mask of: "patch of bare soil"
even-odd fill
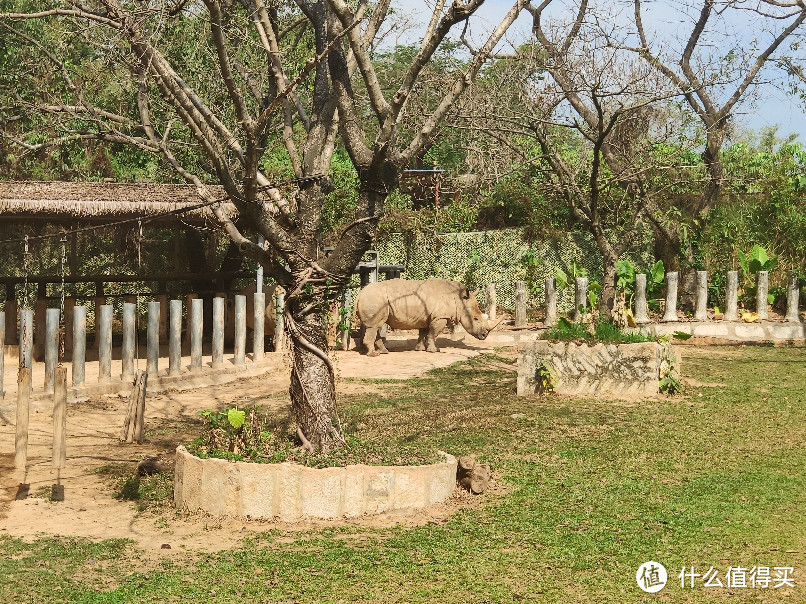
[[[104,397],[68,405],[67,467],[56,471],[51,464],[52,414],[46,407],[31,411],[27,471],[14,470],[15,422],[13,412],[0,413],[0,534],[26,539],[42,536],[72,536],[96,539],[131,538],[150,558],[173,557],[180,552],[215,551],[233,547],[246,536],[272,529],[304,530],[319,526],[347,525],[385,527],[398,524],[417,525],[445,520],[459,508],[479,504],[504,492],[501,484],[493,479],[487,493],[475,497],[458,490],[448,502],[417,513],[381,515],[341,521],[286,525],[277,522],[218,519],[200,514],[177,513],[170,507],[140,513],[133,501],[118,500],[99,468],[128,463],[132,469],[147,456],[162,455],[172,461],[176,446],[188,440],[201,409],[223,409],[235,404],[286,407],[288,378],[268,380],[260,376],[189,391],[148,394],[146,417],[146,441],[144,445],[121,444],[119,439],[128,400],[121,396]],[[384,386],[365,379],[405,379],[490,351],[475,339],[470,343],[440,339],[441,353],[414,352],[415,340],[389,341],[390,354],[371,359],[352,350],[336,353],[339,393],[381,392]]]

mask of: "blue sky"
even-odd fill
[[[779,126],[779,136],[797,133],[800,141],[806,144],[806,111],[799,101],[776,86],[766,84],[760,90],[754,103],[740,104],[734,114],[734,122],[738,129],[745,128],[757,131],[764,127]],[[674,44],[674,36],[678,31],[683,35],[688,35],[698,11],[699,0],[644,0],[644,24],[650,36],[655,35],[670,46]],[[764,30],[770,23],[754,17],[753,13],[743,12],[732,18],[723,18],[716,29],[706,41],[715,52],[734,46],[747,47],[755,37],[762,43],[771,35]],[[487,0],[475,15],[472,30],[476,39],[480,39],[485,24],[491,28],[511,7],[514,0]],[[514,43],[525,40],[531,33],[531,15],[524,13],[506,36]],[[602,0],[605,6],[623,11],[622,19],[626,25],[632,18],[632,0]],[[572,5],[572,0],[558,0],[558,7],[554,14],[560,18],[574,14],[567,9]],[[403,2],[401,7],[405,13],[414,10],[410,2]],[[779,73],[769,70],[766,79],[778,78]],[[694,4],[694,7],[686,9],[687,4]]]

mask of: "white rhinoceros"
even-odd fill
[[[385,323],[396,329],[419,329],[419,337],[415,350],[439,351],[436,345],[436,338],[449,322],[462,325],[468,333],[479,339],[484,339],[489,331],[475,296],[462,283],[441,279],[431,279],[423,281],[393,279],[369,284],[363,288],[356,299],[355,307],[357,315],[365,329],[363,343],[369,357],[388,352],[378,334],[379,328]]]

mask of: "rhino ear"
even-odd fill
[[[472,298],[476,298],[480,290],[481,289],[476,289],[469,293],[469,297]]]

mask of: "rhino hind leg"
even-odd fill
[[[381,354],[388,354],[389,352],[385,345],[383,339],[380,335],[380,331],[379,329],[375,344],[376,350]]]
[[[378,356],[380,352],[376,350],[376,340],[378,329],[372,327],[366,326],[363,341],[363,345],[367,352],[367,356],[372,357]]]
[[[415,351],[422,351],[426,350],[426,345],[428,337],[429,331],[428,329],[419,329],[419,334],[417,343],[415,347]]]

